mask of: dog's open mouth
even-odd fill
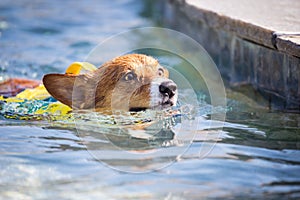
[[[166,109],[170,108],[175,105],[176,105],[176,101],[178,101],[174,99],[176,98],[163,97],[161,102],[160,100],[159,103],[159,104],[155,106],[152,106],[152,109]]]
[[[160,104],[154,106],[148,107],[150,108],[146,107],[132,107],[128,110],[131,112],[137,112],[144,111],[148,109],[157,110],[163,110],[168,109],[175,105],[176,105],[176,103],[174,99],[172,99],[164,98],[161,102]]]
[[[175,106],[177,101],[177,90],[176,93],[175,93],[172,95],[171,96],[164,94],[159,95],[159,98],[155,99],[156,100],[152,99],[152,105],[151,103],[150,107],[130,107],[129,111],[132,112],[137,112],[144,111],[148,109],[155,110],[162,110],[169,109],[173,106]],[[155,104],[153,103],[156,102]]]
[[[144,111],[149,108],[143,107],[133,107],[128,110],[131,112],[137,112]]]

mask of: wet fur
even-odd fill
[[[119,57],[105,63],[96,70],[88,73],[79,75],[59,74],[48,74],[43,77],[43,82],[47,90],[54,98],[76,110],[93,109],[99,112],[103,112],[115,110],[123,110],[127,111],[136,108],[151,108],[151,83],[157,78],[168,80],[169,73],[166,69],[161,67],[157,61],[152,57],[140,54],[131,54]],[[125,81],[124,78],[130,71],[136,75],[135,80]],[[159,70],[163,72],[159,74]]]

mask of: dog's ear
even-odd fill
[[[83,75],[78,75],[56,74],[48,74],[43,77],[43,83],[48,92],[56,99],[64,104],[68,105],[69,107],[78,109],[83,108],[89,107],[88,98],[86,92],[87,90],[85,89],[87,80],[85,79]]]

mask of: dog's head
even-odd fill
[[[177,100],[177,86],[172,80],[168,79],[169,72],[164,68],[152,57],[140,54],[131,54],[119,57],[105,63],[96,70],[88,73],[79,75],[57,74],[48,74],[44,76],[43,81],[46,88],[51,95],[58,100],[74,109],[96,109],[96,111],[118,110],[133,111],[137,111],[147,109],[164,109],[175,105]]]

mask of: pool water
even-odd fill
[[[262,99],[259,104],[240,93],[227,88],[227,106],[216,112],[226,112],[226,119],[225,123],[211,122],[210,117],[212,111],[205,92],[196,91],[201,103],[193,119],[191,126],[181,129],[184,124],[175,121],[172,127],[179,139],[152,140],[147,133],[140,133],[139,137],[134,130],[123,135],[119,134],[120,129],[112,127],[109,117],[96,116],[107,123],[92,125],[89,120],[80,120],[76,122],[46,119],[42,120],[31,120],[9,119],[2,113],[0,117],[0,199],[226,199],[300,199],[300,115],[293,113],[270,112],[264,105]],[[44,74],[52,72],[62,73],[71,62],[84,60],[89,52],[98,44],[112,35],[132,28],[158,25],[150,18],[146,17],[152,11],[148,1],[119,0],[115,1],[94,1],[90,0],[82,2],[66,1],[13,1],[1,0],[0,8],[0,79],[11,77],[22,77],[40,80]],[[183,63],[165,54],[155,56],[163,62],[173,63],[175,67]],[[138,150],[129,153],[123,149],[129,142]],[[180,95],[185,96],[188,91],[183,89]],[[241,88],[247,92],[251,92],[251,88]],[[184,138],[179,137],[185,131]],[[192,72],[186,72],[192,76]]]

